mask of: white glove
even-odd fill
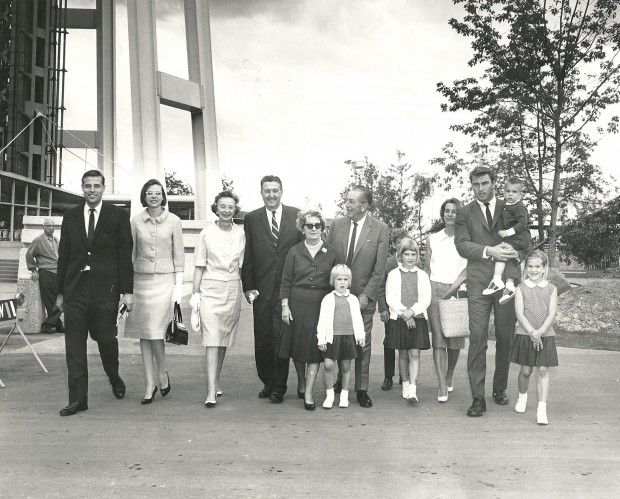
[[[200,308],[200,304],[201,298],[200,293],[193,293],[190,299],[190,305],[194,310],[198,311]]]
[[[173,302],[177,302],[180,306],[182,300],[183,294],[183,289],[182,285],[175,285],[173,289],[173,295],[172,293]]]

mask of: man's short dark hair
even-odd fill
[[[167,202],[167,198],[165,188],[158,179],[149,179],[144,185],[141,190],[140,196],[140,200],[143,207],[147,207],[146,198],[146,193],[151,186],[155,185],[160,185],[162,192],[162,199],[161,206],[166,206]]]
[[[369,207],[372,205],[373,195],[372,196],[372,191],[368,188],[364,186],[360,185],[355,185],[350,188],[350,191],[357,191],[361,193],[362,193],[362,201],[367,203]]]
[[[261,179],[260,186],[262,191],[263,185],[264,183],[269,182],[277,182],[280,186],[281,191],[282,189],[282,182],[280,178],[278,176],[274,175],[266,175]]]
[[[475,178],[488,174],[490,178],[492,183],[495,183],[496,179],[496,175],[494,171],[490,168],[486,166],[477,166],[472,170],[470,171],[469,175],[470,183]]]
[[[81,184],[83,185],[84,181],[85,178],[90,177],[100,177],[102,180],[102,185],[105,185],[105,178],[103,174],[100,170],[89,170],[84,173],[81,180]]]

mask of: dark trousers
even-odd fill
[[[253,303],[254,332],[255,346],[255,358],[258,375],[266,388],[284,395],[287,390],[287,385],[289,366],[289,359],[280,358],[277,354],[277,349],[279,337],[283,323],[281,317],[281,300],[277,295],[269,299],[265,299],[260,296]]]
[[[494,310],[496,346],[495,357],[495,370],[493,380],[493,390],[504,391],[507,386],[509,370],[509,355],[514,334],[516,320],[514,302],[509,302],[500,306],[499,301],[502,293],[496,293],[485,297],[477,292],[468,296],[469,322],[470,333],[467,368],[473,398],[485,396],[486,356],[490,315]]]
[[[43,327],[49,327],[62,326],[62,321],[60,320],[61,312],[55,305],[57,293],[56,292],[56,284],[57,274],[44,269],[39,269],[38,272],[40,293],[42,302],[47,314],[47,318],[42,324]]]
[[[384,324],[385,330],[385,335],[383,344],[384,346],[384,376],[387,378],[392,378],[395,373],[395,350],[385,346],[385,342],[388,334],[389,322]]]
[[[69,403],[87,401],[88,393],[87,337],[90,331],[91,338],[97,342],[102,363],[111,384],[115,384],[119,379],[119,354],[116,321],[118,302],[102,302],[94,299],[93,285],[88,273],[83,273],[69,301],[65,301],[64,307],[65,315],[65,338],[66,358],[68,373]]]

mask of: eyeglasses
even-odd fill
[[[303,226],[310,230],[313,229],[321,229],[322,227],[322,223],[307,223],[303,224]]]
[[[160,197],[162,196],[162,192],[161,191],[157,192],[150,191],[146,192],[147,197],[148,196],[155,197]]]

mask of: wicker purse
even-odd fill
[[[469,328],[468,303],[467,298],[458,298],[458,292],[456,299],[438,300],[439,311],[441,326],[443,331],[443,335],[447,338],[468,337],[470,333]]]

